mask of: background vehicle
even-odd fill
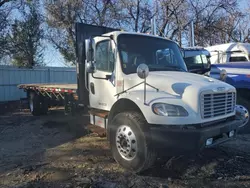
[[[221,70],[225,70],[227,74],[226,80],[223,81],[225,81],[239,90],[245,90],[245,93],[250,93],[250,62],[233,62],[222,64],[211,64],[210,61],[211,57],[209,52],[205,49],[201,47],[200,48],[196,48],[192,47],[194,48],[183,48],[184,54],[184,60],[189,71],[190,72],[192,72],[200,74],[205,74],[217,79],[221,79]],[[246,95],[247,97],[245,98],[250,98],[248,97],[250,96]]]
[[[210,62],[211,60],[211,64],[217,64],[222,63],[222,64],[226,63],[237,62],[250,61],[250,44],[248,43],[240,43],[232,42],[234,43],[229,43],[216,45],[207,47],[205,49],[209,51],[211,55]]]
[[[186,65],[189,71],[190,72],[200,74],[206,74],[210,71],[211,67],[210,58],[210,54],[207,50],[202,47],[191,47],[187,48],[183,48],[184,56],[184,58],[183,56]]]
[[[248,64],[244,62],[233,62],[235,63],[219,64],[215,64],[211,65],[210,76],[216,78],[218,78],[221,70],[225,69],[227,73],[227,77],[226,82],[232,85],[237,89],[245,90],[246,92],[250,93],[250,61],[249,64]]]
[[[236,91],[233,86],[215,79],[193,74],[188,72],[177,44],[173,41],[152,35],[120,31],[106,32],[110,29],[76,23],[76,30],[77,54],[78,60],[77,71],[78,85],[69,85],[23,84],[19,86],[27,91],[30,101],[30,109],[34,115],[44,114],[47,110],[49,102],[55,99],[64,100],[66,109],[74,109],[78,106],[89,107],[90,123],[106,130],[113,157],[123,167],[134,172],[141,172],[153,165],[157,157],[163,154],[169,156],[199,152],[207,147],[211,147],[236,137],[238,129],[243,122],[236,114],[235,108],[236,100]]]

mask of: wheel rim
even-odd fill
[[[249,120],[249,114],[247,110],[244,110],[244,113],[242,114],[243,118],[243,125],[241,127],[245,126],[248,122]]]
[[[245,107],[240,105],[239,107],[238,105],[238,110],[241,112],[239,114],[241,119],[243,122],[243,124],[239,126],[240,128],[243,127],[248,123],[249,119],[249,113],[247,109]]]
[[[117,129],[116,136],[116,146],[119,153],[125,160],[132,160],[136,157],[137,153],[137,142],[136,137],[134,133],[130,127],[126,125],[122,125]]]

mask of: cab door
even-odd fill
[[[89,74],[89,93],[90,107],[103,110],[110,110],[112,106],[116,99],[115,94],[116,90],[115,89],[115,82],[114,78],[115,72],[115,63],[112,42],[110,39],[104,39],[100,37],[95,38],[95,40],[96,45],[95,46],[95,60],[96,72],[92,74]]]

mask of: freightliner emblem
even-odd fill
[[[225,91],[226,88],[224,87],[218,87],[215,89],[213,89],[214,92],[219,91]]]

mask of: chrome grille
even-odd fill
[[[202,93],[201,98],[201,110],[202,118],[210,118],[228,114],[234,112],[235,103],[236,101],[235,100],[236,96],[234,92],[228,92],[226,93]]]

